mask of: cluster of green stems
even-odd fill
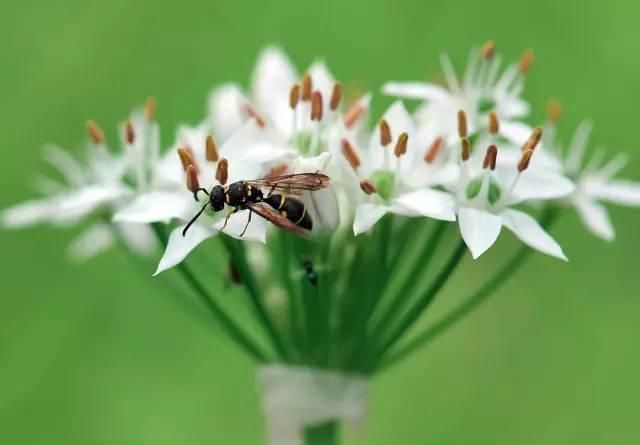
[[[235,275],[235,285],[243,288],[257,324],[264,335],[259,341],[220,304],[221,294],[213,295],[185,261],[175,269],[212,318],[239,348],[259,364],[277,363],[333,370],[369,377],[386,369],[437,338],[479,306],[516,272],[532,251],[524,244],[474,291],[438,320],[407,338],[409,333],[450,279],[465,256],[467,248],[459,236],[450,236],[458,228],[454,224],[433,220],[403,218],[386,215],[370,234],[358,236],[346,243],[347,232],[305,240],[283,231],[276,231],[268,244],[269,255],[267,272],[261,277],[252,269],[244,242],[222,235],[215,238],[226,253],[228,262]],[[308,429],[305,433],[306,443],[315,445],[336,443],[337,422],[330,422]],[[541,212],[540,224],[548,229],[559,213],[556,208],[548,207]],[[286,304],[275,306],[268,303],[267,294],[275,288],[286,297]],[[166,247],[168,233],[162,225],[153,225],[159,243]],[[303,267],[304,260],[313,265],[314,280]]]

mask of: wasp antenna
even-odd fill
[[[183,237],[185,237],[188,230],[195,222],[201,215],[209,204],[209,201],[202,206],[202,207],[196,214],[189,222],[185,227],[182,232]]]

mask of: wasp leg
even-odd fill
[[[193,196],[195,200],[195,201],[199,202],[198,196],[198,192],[203,192],[208,196],[209,194],[207,190],[203,188],[199,188],[193,192]]]
[[[228,213],[225,219],[225,221],[221,229],[219,230],[223,231],[225,228],[231,215],[232,215],[238,212],[239,210],[239,208],[234,208],[234,210]]]
[[[241,234],[240,233],[240,237],[244,236],[245,233],[247,229],[250,222],[251,222],[252,214],[253,213],[250,209],[249,211],[249,214],[247,222]]]
[[[271,196],[276,188],[276,185],[274,185],[270,190],[267,195],[267,198]]]

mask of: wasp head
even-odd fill
[[[211,207],[215,212],[223,211],[225,204],[225,192],[223,187],[219,185],[215,185],[212,189],[209,196],[209,199]]]

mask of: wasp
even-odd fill
[[[248,220],[240,236],[244,235],[254,212],[280,228],[301,236],[307,236],[313,226],[313,221],[303,202],[288,195],[301,195],[306,191],[315,191],[328,187],[330,180],[328,176],[316,172],[272,176],[254,180],[243,180],[232,183],[226,186],[216,185],[209,191],[203,188],[195,189],[194,198],[198,201],[198,193],[203,191],[208,197],[207,201],[182,231],[184,237],[192,224],[199,218],[206,208],[210,206],[214,212],[223,211],[226,205],[234,209],[226,215],[223,230],[231,215],[241,210],[249,210]]]

